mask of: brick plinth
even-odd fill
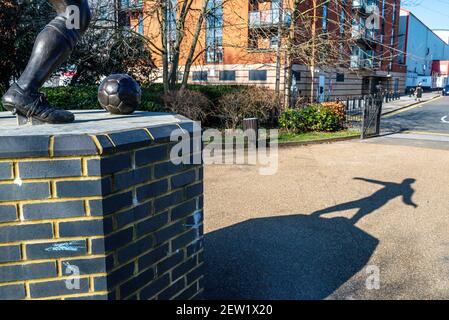
[[[175,129],[186,137],[194,134],[194,124],[187,119],[177,116],[158,117],[147,113],[138,113],[129,120],[129,130],[120,118],[97,115],[82,134],[83,124],[68,125],[65,133],[58,127],[52,135],[52,126],[46,126],[37,134],[8,135],[0,138],[0,299],[189,299],[201,297],[203,270],[202,236],[203,232],[203,168],[201,164],[174,164],[169,156],[176,142],[170,142],[170,135]],[[5,119],[0,112],[0,127]],[[198,154],[201,150],[191,150],[190,154]],[[107,131],[102,126],[111,127]],[[96,120],[98,127],[92,125]]]

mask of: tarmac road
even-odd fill
[[[399,111],[383,117],[381,126],[383,135],[379,138],[367,140],[366,143],[382,143],[398,145],[404,145],[449,150],[449,97],[445,96],[408,108]]]

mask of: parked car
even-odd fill
[[[442,90],[442,95],[445,96],[449,95],[449,85],[446,85]]]

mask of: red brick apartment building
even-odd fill
[[[197,51],[198,58],[195,62],[190,75],[190,82],[201,84],[243,84],[258,85],[274,88],[278,73],[281,91],[290,86],[292,94],[299,96],[309,96],[314,95],[320,99],[324,99],[329,96],[343,96],[368,94],[374,92],[377,84],[382,84],[385,89],[392,91],[403,92],[405,88],[406,67],[398,63],[398,33],[400,6],[400,0],[220,0],[208,0],[213,8],[206,19],[200,36]],[[162,41],[159,30],[158,21],[155,17],[147,17],[145,8],[151,0],[122,0],[125,4],[123,9],[129,8],[133,21],[138,21],[140,31],[155,41]],[[168,14],[173,18],[177,16],[180,0],[166,0],[172,2],[171,10]],[[336,53],[326,64],[326,55],[338,47],[339,59],[335,59]],[[187,46],[181,48],[181,66],[188,50]],[[204,0],[194,0],[193,8],[200,9]],[[314,56],[319,59],[309,59],[312,54],[311,48],[315,48]],[[192,14],[190,21],[194,27],[195,14]],[[278,50],[279,34],[281,38],[281,49]],[[291,45],[292,50],[288,51],[286,43]],[[190,43],[188,34],[185,43]],[[327,46],[333,47],[328,51]]]

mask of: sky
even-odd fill
[[[416,16],[424,23],[432,29],[449,29],[449,0],[401,0],[401,7],[409,10]]]

